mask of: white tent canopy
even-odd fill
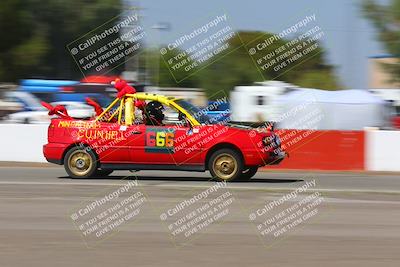
[[[351,90],[329,91],[313,89],[299,89],[292,92],[279,96],[273,103],[279,111],[279,116],[275,118],[278,123],[278,128],[288,129],[292,128],[299,129],[340,130],[361,130],[365,127],[384,127],[389,125],[389,119],[390,111],[385,101],[366,90]]]

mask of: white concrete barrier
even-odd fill
[[[373,171],[400,171],[400,131],[366,130],[365,152],[366,170]]]
[[[0,147],[1,151],[0,156],[0,161],[32,162],[46,162],[46,161],[43,155],[42,146],[47,143],[47,131],[48,125],[37,125],[15,124],[0,124],[0,130],[1,134],[0,143]]]
[[[0,161],[31,162],[46,162],[42,150],[42,146],[47,143],[47,131],[48,125],[5,124],[0,124],[0,129],[1,133],[0,144],[1,151],[0,156]],[[370,171],[400,171],[400,131],[387,131],[367,129],[365,137],[365,152],[364,156],[365,164],[365,170]]]

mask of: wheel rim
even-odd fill
[[[224,180],[230,179],[230,178],[234,176],[238,169],[237,162],[235,158],[229,154],[221,154],[215,158],[213,164],[213,168],[216,175],[220,178]]]
[[[89,172],[92,167],[93,163],[93,161],[89,154],[86,151],[82,150],[78,150],[73,152],[70,156],[68,160],[68,166],[71,171],[74,175],[80,176],[84,176],[85,175]]]

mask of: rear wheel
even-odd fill
[[[84,148],[78,147],[72,147],[67,153],[64,158],[64,166],[66,171],[71,178],[86,178],[90,177],[94,175],[97,169],[97,163],[95,155],[92,151]]]
[[[239,153],[234,150],[230,149],[220,149],[213,153],[210,158],[208,162],[208,168],[213,178],[215,178],[220,181],[233,181],[239,178],[242,172],[243,166],[243,162],[241,157]]]
[[[258,169],[258,167],[256,166],[252,166],[254,167],[251,167],[244,169],[240,177],[240,179],[246,181],[244,180],[249,180],[257,173]]]

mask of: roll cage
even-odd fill
[[[133,94],[127,94],[121,98],[116,98],[100,115],[96,117],[95,122],[101,121],[105,121],[110,122],[117,117],[117,124],[129,126],[134,124],[135,116],[135,101],[138,100],[158,101],[162,104],[175,109],[185,115],[186,118],[191,125],[191,126],[195,126],[200,125],[199,121],[194,117],[185,109],[175,102],[178,98],[146,93],[137,93]],[[112,109],[116,106],[115,110]],[[111,116],[107,116],[108,113]]]

